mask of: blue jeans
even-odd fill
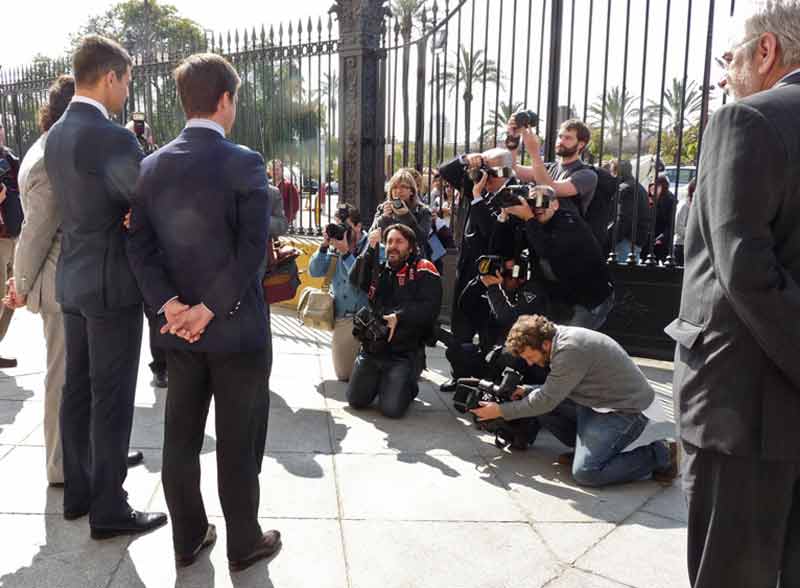
[[[616,244],[615,249],[617,263],[623,264],[627,263],[628,256],[631,251],[632,241],[629,239],[623,239]],[[637,245],[633,249],[637,262],[641,260],[641,255],[642,247]]]
[[[405,415],[411,403],[418,393],[418,367],[419,360],[417,352],[372,354],[361,350],[357,356],[346,393],[349,405],[357,410],[369,407],[377,396],[380,410],[384,416],[391,418],[400,418]]]
[[[565,445],[576,448],[572,469],[573,477],[579,485],[596,487],[639,480],[652,474],[654,470],[662,469],[669,465],[669,453],[666,445],[659,441],[627,451],[623,450],[640,436],[648,420],[642,413],[623,413],[617,412],[601,413],[567,399],[548,414],[536,417],[540,426],[548,430]]]
[[[597,306],[591,309],[578,305],[573,307],[574,312],[572,318],[563,324],[567,326],[574,326],[581,327],[593,330],[599,330],[604,324],[610,312],[614,305],[614,296],[613,292],[606,300]]]

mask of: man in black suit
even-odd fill
[[[175,556],[178,566],[190,565],[216,538],[214,526],[208,523],[200,490],[200,454],[211,397],[215,401],[219,495],[227,527],[227,553],[231,570],[238,571],[274,554],[280,547],[280,533],[273,530],[263,534],[257,519],[259,502],[259,474],[265,446],[269,405],[268,382],[272,359],[269,314],[263,298],[260,271],[266,252],[271,205],[264,161],[259,154],[224,138],[234,125],[239,78],[233,67],[219,55],[203,54],[188,57],[175,71],[179,96],[188,121],[180,136],[144,160],[133,204],[128,252],[147,303],[165,318],[160,344],[165,347],[169,377],[166,407],[162,479],[173,526]]]
[[[126,257],[124,218],[128,212],[142,154],[132,134],[108,119],[109,112],[120,112],[127,97],[131,71],[131,58],[117,43],[94,34],[83,39],[73,57],[75,96],[63,117],[50,130],[45,153],[45,166],[63,215],[63,243],[56,274],[56,296],[64,311],[66,347],[66,381],[60,410],[65,480],[64,517],[71,520],[89,513],[92,538],[97,539],[146,531],[166,523],[166,514],[132,511],[122,486],[125,478],[142,332],[142,298]]]
[[[705,136],[696,191],[687,227],[685,276],[679,317],[666,330],[677,342],[674,383],[684,459],[684,485],[688,500],[688,568],[693,587],[800,587],[800,328],[800,47],[800,0],[776,0],[762,5],[743,22],[744,28],[723,56],[727,77],[720,83],[738,99],[714,113]]]

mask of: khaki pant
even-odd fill
[[[13,276],[13,265],[15,246],[15,240],[8,238],[0,238],[0,290],[0,299],[5,295],[7,290],[6,285],[7,280]],[[2,341],[6,333],[14,311],[4,305],[0,304],[0,341]]]
[[[332,340],[332,354],[334,371],[339,381],[349,381],[361,344],[352,334],[353,324],[352,317],[341,318],[336,320]]]
[[[43,320],[47,359],[47,371],[45,379],[44,431],[47,466],[47,478],[49,483],[64,483],[61,439],[59,418],[62,393],[65,381],[66,350],[63,314],[59,312],[49,312],[41,311],[40,315]]]

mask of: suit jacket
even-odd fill
[[[674,385],[681,437],[695,446],[733,455],[798,461],[800,453],[800,199],[800,75],[795,75],[786,83],[720,108],[712,117],[705,136],[697,186],[687,226],[683,290],[679,318],[665,329],[677,342]]]
[[[176,139],[143,161],[133,205],[128,252],[147,304],[157,310],[175,296],[188,305],[203,303],[215,314],[198,343],[190,344],[172,335],[160,335],[157,345],[168,348],[210,352],[244,352],[264,349],[268,343],[268,315],[264,301],[259,269],[265,257],[271,204],[264,162],[260,154],[233,143],[211,129],[187,127]]]
[[[44,153],[48,133],[44,133],[28,151],[22,162],[19,175],[20,194],[25,217],[17,244],[14,262],[15,281],[18,293],[27,296],[27,308],[32,312],[60,312],[60,307],[56,301],[55,292],[55,282],[56,270],[61,248],[61,213],[59,203],[54,193],[45,168]]]
[[[125,253],[126,232],[123,223],[137,179],[139,164],[143,154],[134,135],[123,127],[105,118],[99,110],[90,104],[72,102],[62,117],[49,131],[44,157],[46,171],[62,210],[62,249],[56,276],[56,297],[60,304],[90,312],[104,312],[138,304],[143,300]]]

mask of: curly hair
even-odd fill
[[[519,356],[527,346],[535,350],[542,350],[543,342],[554,339],[556,332],[556,325],[543,316],[539,315],[522,315],[515,323],[512,327],[507,336],[506,343],[506,350],[514,356]]]
[[[42,133],[46,132],[59,120],[70,103],[75,91],[75,81],[72,75],[61,75],[50,86],[48,92],[48,100],[47,104],[42,105],[38,114],[38,124]]]

